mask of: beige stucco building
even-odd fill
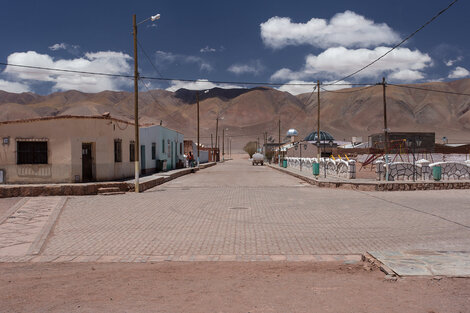
[[[60,116],[17,121],[0,122],[0,168],[3,172],[3,183],[13,184],[18,183],[62,183],[115,180],[134,176],[133,154],[134,124],[114,118],[99,116],[95,117]]]

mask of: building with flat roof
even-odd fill
[[[0,148],[0,169],[3,175],[3,183],[13,184],[20,183],[64,183],[119,180],[134,176],[135,127],[133,123],[107,116],[94,116],[90,117],[76,116],[58,116],[24,120],[0,122],[0,136],[2,141]],[[150,173],[160,170],[169,170],[183,165],[183,135],[173,130],[160,126],[140,127],[140,160],[142,173]],[[164,164],[165,168],[158,167]]]
[[[403,150],[407,149],[409,144],[415,145],[416,152],[421,152],[419,153],[427,152],[429,153],[434,152],[435,146],[435,132],[389,132],[388,135],[389,145],[389,149],[391,153],[398,153]],[[385,145],[385,137],[384,133],[377,133],[369,136],[368,139],[369,147],[379,149],[384,149]]]
[[[158,125],[143,127],[139,128],[140,153],[141,173],[147,174],[184,167],[184,138],[183,134],[171,129]]]

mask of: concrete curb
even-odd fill
[[[40,234],[36,238],[29,249],[26,255],[37,255],[39,254],[47,239],[49,234],[56,223],[57,219],[66,203],[69,198],[61,198],[59,202],[55,207],[47,222],[41,230]]]
[[[307,262],[311,263],[324,262],[339,262],[345,264],[356,264],[361,262],[361,255],[354,254],[340,255],[270,255],[220,255],[214,254],[212,255],[46,255],[14,257],[8,256],[4,257],[0,257],[0,263],[23,262],[70,263],[68,262],[97,263],[147,263],[170,262]]]
[[[363,262],[367,262],[374,266],[378,267],[381,271],[387,275],[392,276],[398,276],[394,271],[387,266],[368,253],[367,252],[362,255],[362,260]]]
[[[334,188],[364,191],[404,191],[427,190],[437,190],[460,189],[470,189],[470,181],[442,181],[438,182],[432,181],[404,182],[406,181],[390,182],[354,182],[322,181],[289,171],[279,167],[267,164],[268,167],[297,178],[319,187]]]
[[[0,185],[0,198],[19,197],[55,196],[98,195],[98,188],[118,187],[120,191],[126,192],[134,190],[134,183],[127,181],[120,182],[98,182],[92,183],[58,184],[36,184],[14,185]],[[165,175],[161,174],[153,178],[145,180],[145,176],[140,183],[140,189],[143,191],[185,175],[192,173],[194,173],[200,169],[204,169],[216,165],[216,163],[211,163],[201,164],[199,168],[187,168],[173,173],[169,172]]]

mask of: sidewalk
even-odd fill
[[[97,195],[99,189],[112,187],[119,188],[120,191],[126,192],[134,190],[134,179],[129,180],[102,182],[80,183],[48,184],[32,184],[0,185],[0,198],[19,197],[54,196],[83,195]],[[181,176],[189,174],[202,169],[216,165],[215,162],[209,163],[201,164],[199,168],[186,168],[157,173],[141,177],[139,181],[140,190],[143,191],[174,179]]]
[[[411,181],[391,181],[387,182],[383,181],[378,181],[370,179],[349,179],[331,176],[323,177],[323,174],[316,177],[312,174],[310,169],[304,167],[301,172],[299,169],[291,167],[285,168],[277,166],[279,165],[265,164],[269,167],[298,178],[318,187],[337,188],[353,190],[370,191],[400,191],[423,190],[434,190],[457,189],[470,189],[470,180],[457,180],[435,181],[425,181],[419,180],[415,182]]]

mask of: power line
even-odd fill
[[[17,67],[42,70],[53,71],[71,73],[79,74],[94,75],[102,76],[115,77],[134,78],[134,75],[116,74],[107,73],[99,72],[94,72],[84,71],[72,70],[55,68],[51,68],[35,66],[25,65],[15,64],[0,62],[0,65]]]
[[[155,70],[160,77],[164,77],[163,76],[161,73],[152,61],[151,58],[150,58],[141,44],[139,40],[137,40],[137,42],[142,51],[148,60],[149,62]]]
[[[146,89],[157,105],[158,105],[166,111],[167,111],[166,117],[171,118],[169,119],[176,123],[180,125],[180,126],[184,124],[183,123],[175,120],[176,119],[173,119],[166,108],[158,102],[149,89],[146,85],[144,81],[141,78],[140,80],[143,84]]]
[[[466,96],[470,96],[470,94],[464,93],[460,93],[456,92],[439,90],[433,89],[424,88],[420,87],[416,87],[412,86],[404,85],[393,84],[387,83],[387,85],[402,88],[413,89],[425,91],[441,93],[447,94],[458,95]]]
[[[358,70],[336,81],[337,82],[347,79],[355,75],[369,67],[374,64],[400,46],[432,22],[442,14],[447,11],[450,7],[454,5],[458,0],[454,0],[454,1],[450,3],[447,7],[439,12],[424,24],[415,31],[409,35],[408,36],[385,53],[379,57],[368,64],[364,66]]]
[[[149,80],[170,81],[190,82],[199,83],[229,84],[244,85],[279,86],[315,86],[317,83],[283,83],[261,82],[232,81],[205,80],[195,79],[172,78],[164,77],[140,76],[140,78]],[[134,75],[118,74],[107,73],[99,72],[83,71],[55,68],[44,67],[0,62],[0,65],[16,67],[50,71],[51,71],[80,74],[106,76],[111,77],[115,77],[134,78]],[[331,83],[327,84],[322,84],[326,86],[333,85],[357,86],[366,85],[372,85],[369,83],[346,83],[338,84]]]

